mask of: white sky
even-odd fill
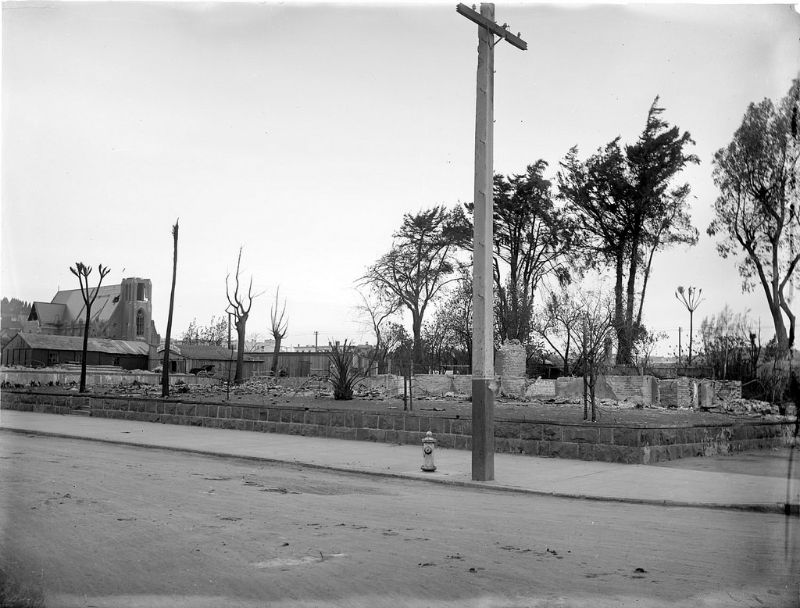
[[[472,200],[477,27],[455,12],[455,1],[434,6],[375,4],[346,5],[166,3],[3,3],[2,35],[2,295],[49,302],[57,289],[78,287],[68,268],[77,261],[110,266],[109,284],[133,275],[152,279],[156,330],[165,334],[172,260],[171,225],[180,217],[179,268],[173,336],[180,336],[194,316],[202,324],[225,310],[225,275],[234,269],[238,247],[244,245],[243,272],[264,295],[255,302],[248,332],[267,338],[270,306],[277,285],[288,302],[289,344],[310,344],[317,329],[320,341],[369,337],[357,320],[354,281],[388,248],[405,212]],[[761,319],[765,340],[774,333],[762,291],[743,296],[733,260],[720,260],[706,232],[716,191],[711,178],[711,155],[729,142],[749,102],[785,95],[800,66],[800,15],[789,5],[496,5],[496,18],[529,42],[525,53],[503,42],[496,46],[495,172],[516,173],[540,157],[550,162],[550,177],[571,145],[580,145],[582,158],[618,135],[630,143],[639,135],[652,99],[660,94],[667,121],[691,132],[702,164],[684,172],[693,190],[692,218],[701,235],[700,245],[657,255],[645,307],[645,324],[677,338],[677,326],[688,326],[688,314],[673,296],[677,284],[702,286],[706,298],[695,319],[718,312],[726,303]]]

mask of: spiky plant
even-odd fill
[[[359,369],[354,363],[355,346],[344,339],[343,343],[329,343],[331,350],[328,356],[330,364],[330,373],[329,380],[333,387],[335,400],[352,400],[354,391],[354,386],[369,373],[370,365],[364,370]]]

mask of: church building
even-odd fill
[[[159,340],[152,317],[152,287],[150,279],[124,278],[121,284],[100,286],[91,309],[87,363],[117,365],[129,369],[148,369],[150,358],[154,359]],[[35,302],[21,332],[3,350],[2,361],[4,365],[49,365],[80,361],[82,342],[76,357],[76,337],[83,337],[86,315],[86,307],[80,289],[58,291],[50,302]]]

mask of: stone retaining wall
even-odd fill
[[[431,430],[441,448],[471,449],[471,418],[415,412],[378,412],[283,405],[263,406],[125,397],[43,393],[7,390],[2,392],[1,408],[68,415],[76,410],[96,416],[132,420],[357,440],[420,445],[426,432]],[[539,421],[496,419],[495,424],[495,450],[499,452],[613,462],[645,464],[689,456],[710,455],[757,448],[769,448],[788,444],[791,436],[791,423],[756,420],[717,425],[648,428],[607,424],[568,424]]]

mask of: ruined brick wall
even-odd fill
[[[448,375],[440,374],[416,374],[412,380],[412,384],[415,394],[422,394],[428,396],[444,396],[445,394],[454,392],[453,387],[453,377]]]
[[[472,395],[472,375],[455,375],[452,377],[453,383],[453,392],[459,395]]]
[[[534,398],[549,397],[554,397],[556,394],[556,380],[548,379],[539,379],[526,382],[525,397],[530,399]]]
[[[500,392],[502,396],[520,399],[524,398],[526,393],[526,354],[525,347],[517,340],[505,341],[496,354],[496,372],[500,379]]]
[[[78,383],[80,379],[80,370],[79,365],[77,370],[60,369],[56,368],[34,369],[5,368],[0,371],[0,381],[27,386],[33,382],[45,385],[52,383],[56,385],[68,385],[72,383]],[[122,384],[132,384],[136,382],[147,385],[161,385],[161,374],[147,371],[128,371],[93,369],[87,365],[86,386],[116,386]],[[219,378],[172,372],[169,376],[171,385],[179,381],[187,384],[208,386],[219,383]]]
[[[512,378],[524,378],[526,375],[526,355],[525,348],[518,340],[511,340],[503,343],[497,352],[496,359],[496,372],[501,378],[505,377]]]
[[[605,378],[613,393],[615,398],[619,401],[631,401],[643,403],[648,405],[652,403],[652,389],[650,376],[636,376],[626,375],[624,376],[607,376]]]
[[[359,382],[369,390],[377,390],[381,392],[386,396],[402,396],[403,392],[403,384],[404,380],[403,376],[392,374],[383,374],[365,378]],[[293,380],[290,378],[280,378],[277,383],[282,385],[288,380]],[[307,380],[304,378],[298,378],[298,380]]]
[[[692,385],[695,381],[686,377],[680,377],[673,379],[664,379],[660,381],[659,386],[661,401],[661,405],[665,407],[675,407],[688,408],[693,406],[693,400]]]

